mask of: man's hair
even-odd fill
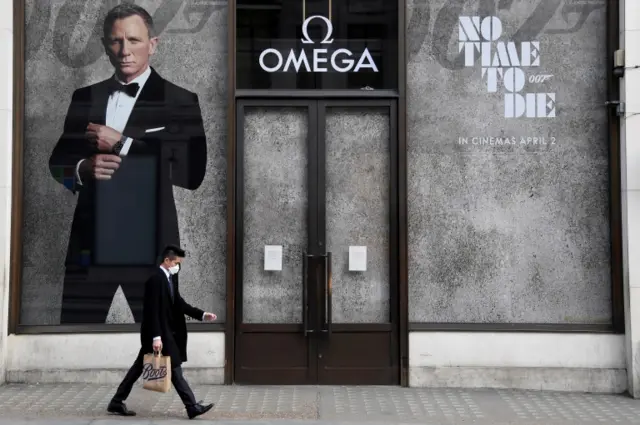
[[[150,38],[155,36],[155,31],[152,16],[143,8],[134,4],[125,2],[118,5],[111,9],[107,14],[104,20],[103,29],[103,33],[106,40],[110,34],[116,20],[123,19],[132,16],[138,16],[142,18],[148,30],[149,36]]]
[[[174,260],[177,258],[186,258],[186,251],[177,246],[173,245],[167,245],[163,250],[161,256],[160,262],[164,262],[165,259]]]

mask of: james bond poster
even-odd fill
[[[190,302],[224,317],[225,243],[225,188],[226,3],[211,1],[51,1],[28,0],[26,42],[26,97],[23,275],[21,309],[21,325],[132,323],[141,319],[144,281],[156,265],[161,248],[169,244],[180,244],[189,254],[180,275],[181,291]]]

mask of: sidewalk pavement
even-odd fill
[[[127,401],[128,407],[138,412],[136,418],[122,418],[106,414],[106,407],[115,390],[115,386],[79,384],[27,385],[10,384],[0,387],[0,425],[152,425],[171,425],[185,423],[228,425],[373,425],[381,424],[464,425],[472,424],[479,425],[640,425],[640,402],[623,395],[614,395],[506,390],[434,389],[387,387],[261,386],[195,386],[194,391],[198,400],[216,403],[213,410],[192,422],[187,420],[184,408],[174,390],[162,395],[136,387]]]

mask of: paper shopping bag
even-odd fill
[[[143,388],[152,391],[165,393],[169,391],[171,386],[171,358],[168,356],[162,356],[162,354],[155,354],[145,354],[143,360],[143,371],[142,375],[143,383]]]

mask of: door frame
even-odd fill
[[[234,292],[232,311],[233,317],[233,327],[227,326],[227,344],[230,344],[228,330],[232,331],[233,357],[231,365],[227,357],[226,367],[234,368],[231,372],[235,383],[237,349],[236,344],[241,325],[244,333],[304,333],[306,324],[304,317],[300,324],[242,324],[243,305],[244,227],[244,162],[245,145],[244,134],[245,107],[305,108],[308,114],[307,147],[307,159],[317,151],[317,160],[307,160],[307,197],[306,226],[308,238],[306,253],[313,257],[331,247],[326,247],[326,136],[326,121],[329,109],[334,108],[372,109],[387,108],[389,120],[388,144],[389,148],[388,217],[388,250],[389,312],[390,320],[386,323],[356,324],[332,324],[330,332],[380,332],[389,334],[391,341],[390,369],[397,371],[398,375],[389,380],[402,385],[403,369],[402,323],[408,319],[408,311],[402,308],[401,286],[400,207],[401,178],[399,174],[400,146],[398,107],[398,98],[391,97],[386,99],[358,98],[344,99],[300,98],[290,99],[254,98],[236,100],[234,127],[236,138],[233,169],[235,187],[234,198],[234,266],[233,270]],[[318,372],[321,362],[316,357],[322,342],[316,334],[313,342],[308,342],[308,365],[319,364],[316,368],[308,374],[310,384],[320,382]],[[316,224],[324,224],[324,229],[314,228]],[[310,311],[312,317],[316,315],[314,306]],[[308,288],[300,288],[306,292]]]
[[[399,347],[399,358],[400,386],[409,387],[409,321],[408,298],[408,230],[407,181],[407,66],[409,54],[407,47],[407,9],[406,0],[395,0],[398,4],[398,33],[397,48],[398,86],[397,90],[376,90],[372,91],[352,90],[237,90],[236,83],[236,0],[229,0],[227,10],[227,50],[228,54],[227,79],[227,141],[226,145],[227,233],[226,244],[227,250],[226,273],[226,309],[224,329],[225,337],[225,355],[224,378],[225,384],[233,384],[235,380],[235,350],[236,260],[236,208],[235,202],[237,186],[235,165],[237,156],[236,147],[236,102],[241,99],[370,99],[397,99],[398,183],[398,261]]]
[[[236,129],[236,159],[234,169],[236,186],[235,195],[235,218],[234,229],[236,242],[234,256],[236,260],[234,267],[235,282],[239,283],[235,287],[235,303],[234,307],[235,319],[242,316],[243,310],[242,300],[244,229],[244,130],[243,126],[244,120],[244,107],[275,107],[308,108],[309,112],[308,126],[309,125],[307,138],[309,147],[317,146],[317,133],[318,125],[315,117],[317,117],[315,101],[298,99],[286,100],[281,99],[273,100],[267,100],[247,99],[236,102],[236,121],[234,125]],[[307,215],[307,231],[310,235],[312,230],[309,225],[314,218],[309,216],[311,211],[317,210],[317,205],[312,204],[313,200],[308,198],[309,205]],[[283,331],[291,331],[293,326],[286,324],[268,324],[269,327],[281,327]],[[255,325],[247,325],[257,332],[263,330],[265,325],[257,324]],[[308,184],[312,184],[311,172],[308,172]],[[237,327],[241,323],[235,323]],[[303,325],[299,325],[300,331]]]
[[[388,213],[388,237],[389,245],[388,256],[389,266],[388,273],[389,291],[388,295],[390,322],[386,323],[354,324],[331,324],[332,332],[337,333],[346,332],[369,331],[389,332],[391,335],[393,350],[391,350],[391,367],[396,369],[399,374],[394,381],[401,384],[402,367],[401,360],[401,327],[402,317],[400,291],[400,270],[399,199],[400,188],[398,170],[399,164],[398,99],[352,99],[324,99],[318,100],[317,134],[325,135],[328,112],[329,108],[346,108],[363,109],[388,108],[389,118],[389,152]],[[326,136],[320,136],[316,142],[319,146],[317,163],[318,169],[318,199],[315,203],[319,214],[318,223],[324,223],[324,231],[319,231],[316,239],[325,251],[330,249],[326,240],[327,227],[326,216],[326,171],[327,167],[326,156],[328,150]]]
[[[237,339],[240,325],[246,333],[304,333],[305,320],[298,324],[243,324],[241,320],[243,316],[243,289],[244,275],[243,271],[244,259],[244,153],[245,146],[244,133],[245,107],[253,107],[308,108],[307,149],[317,148],[317,103],[311,100],[295,99],[288,100],[284,99],[246,99],[236,101],[236,119],[234,125],[236,137],[235,150],[234,177],[236,190],[234,199],[235,211],[234,223],[235,245],[233,274],[234,278],[234,298],[233,313],[234,317],[232,331],[234,336],[232,341],[234,357],[232,362],[234,381],[236,374]],[[311,216],[317,209],[317,205],[312,205],[313,199],[308,196],[307,219],[306,227],[309,238],[313,238],[310,223],[317,219]],[[310,167],[314,162],[307,164],[307,194],[317,192],[317,189],[311,189],[308,185],[315,184]],[[309,349],[307,361],[310,364],[315,361],[315,351]],[[309,380],[317,381],[317,376],[309,376]]]

